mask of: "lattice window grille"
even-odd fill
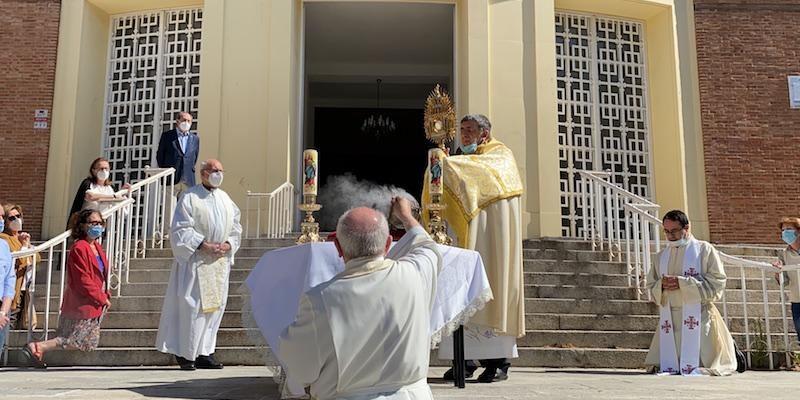
[[[153,11],[112,17],[109,51],[109,60],[102,154],[109,160],[113,174],[112,179],[116,184],[138,181],[146,177],[143,171],[146,165],[155,166],[155,152],[161,132],[174,128],[175,113],[182,110],[189,111],[194,117],[195,128],[199,119],[198,110],[200,71],[200,55],[202,31],[202,8]]]
[[[566,237],[583,237],[581,194],[588,189],[581,186],[577,170],[612,171],[611,181],[647,199],[651,196],[651,164],[648,113],[647,114],[644,26],[638,22],[612,18],[559,12],[555,15],[558,116],[558,129],[562,226],[562,235]]]

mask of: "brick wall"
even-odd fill
[[[789,109],[787,75],[800,75],[800,43],[796,25],[800,18],[800,0],[695,0],[695,16],[699,80],[711,240],[720,243],[780,243],[780,236],[776,224],[783,215],[800,216],[800,162],[797,155],[800,150],[800,109]]]
[[[47,129],[33,129],[35,109],[48,109],[48,117],[52,117],[52,107],[59,25],[60,0],[1,0],[0,6],[0,164],[4,172],[0,178],[0,201],[17,203],[23,207],[25,216],[23,230],[30,232],[35,241],[40,237],[44,201],[45,185],[50,134],[50,120]]]

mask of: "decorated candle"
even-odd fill
[[[428,151],[429,171],[429,193],[434,194],[439,194],[443,193],[442,170],[442,163],[445,156],[444,152],[439,148],[433,148]]]
[[[318,151],[311,149],[306,149],[303,153],[303,195],[317,195],[318,181]]]

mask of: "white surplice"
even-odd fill
[[[412,242],[405,254],[395,260],[380,256],[354,259],[346,263],[345,270],[329,281],[312,288],[302,296],[296,319],[281,335],[277,352],[287,371],[287,375],[304,386],[310,386],[310,394],[317,399],[433,399],[432,393],[426,382],[429,363],[430,340],[429,321],[434,301],[438,275],[442,261],[436,245],[421,227],[416,227],[406,234]]]
[[[650,291],[654,302],[662,308],[669,303],[672,321],[683,321],[683,304],[701,303],[700,358],[700,372],[709,375],[730,375],[737,367],[732,337],[721,315],[713,303],[721,298],[724,292],[727,278],[717,250],[710,243],[703,241],[695,241],[699,249],[700,273],[693,276],[684,276],[684,265],[686,246],[677,246],[669,245],[654,257],[655,264],[647,273],[647,287]],[[661,261],[663,252],[669,252],[668,258],[669,264],[666,269],[669,275],[678,276],[679,290],[662,291]],[[660,344],[660,327],[654,334],[645,364],[649,366],[659,366],[661,353]],[[682,349],[680,328],[673,331],[676,349]]]
[[[193,360],[199,355],[211,355],[215,350],[217,333],[226,305],[230,267],[233,263],[235,252],[239,249],[241,236],[240,211],[227,194],[220,189],[209,190],[199,184],[187,191],[178,201],[172,223],[170,239],[174,260],[163,304],[156,342],[156,350]],[[203,241],[214,243],[228,242],[232,250],[220,261],[197,249]],[[198,274],[198,266],[213,265],[218,268],[224,268],[224,274]],[[203,290],[214,295],[201,296],[201,280],[203,285],[214,285],[216,290]],[[203,304],[201,298],[214,302],[214,304]],[[204,309],[213,311],[203,313]]]
[[[520,207],[521,198],[517,196],[508,199],[498,200],[482,209],[469,224],[469,242],[463,247],[477,251],[481,254],[493,293],[494,299],[471,318],[469,323],[464,326],[464,345],[465,359],[470,360],[506,358],[518,358],[516,338],[524,333],[524,289],[522,275],[522,233]],[[453,347],[452,336],[444,336],[438,351],[438,359],[453,360]],[[503,325],[492,325],[492,316],[505,315]]]

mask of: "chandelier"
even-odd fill
[[[380,89],[382,80],[379,78],[377,81],[377,102],[375,114],[372,114],[365,118],[362,124],[361,131],[366,134],[379,137],[394,133],[396,126],[395,122],[387,116],[380,114]]]

